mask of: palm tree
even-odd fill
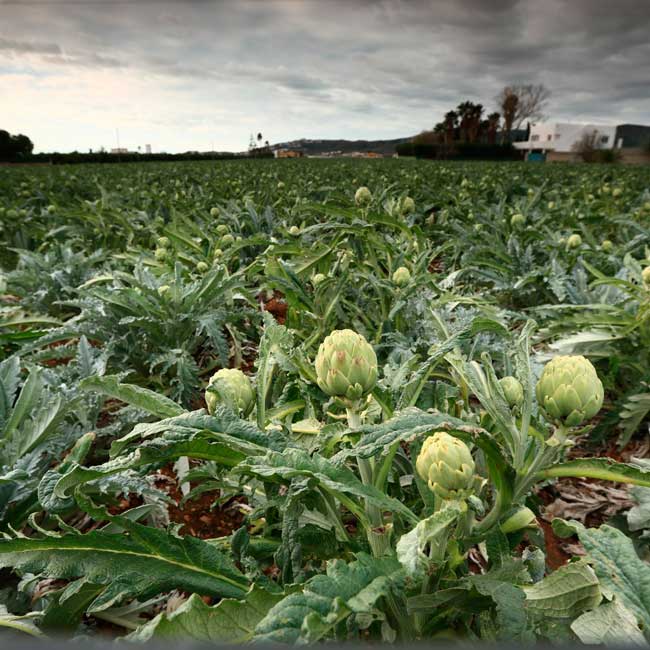
[[[446,129],[445,138],[445,144],[451,144],[455,139],[455,131],[457,127],[458,115],[457,111],[451,110],[446,113],[444,117],[444,124]]]
[[[458,105],[457,110],[460,117],[460,139],[463,141],[467,141],[469,137],[469,129],[474,110],[474,104],[470,101],[464,101]]]

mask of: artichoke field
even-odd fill
[[[107,635],[131,645],[151,641],[303,644],[347,640],[372,643],[475,641],[619,643],[645,645],[650,641],[650,462],[647,442],[650,417],[650,168],[614,165],[451,163],[409,160],[261,160],[3,168],[0,178],[0,641],[22,634],[83,640]]]

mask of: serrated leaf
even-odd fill
[[[146,642],[153,638],[162,640],[183,642],[196,641],[223,644],[231,644],[246,643],[252,639],[256,627],[274,605],[283,599],[283,594],[272,594],[258,587],[254,587],[243,600],[225,599],[214,606],[207,605],[196,593],[171,614],[162,613],[126,637],[127,641]]]
[[[396,499],[389,497],[375,487],[363,484],[349,468],[335,465],[327,459],[317,454],[310,455],[305,451],[298,449],[288,449],[281,453],[269,451],[266,455],[247,459],[238,466],[236,472],[248,475],[252,475],[267,481],[272,480],[287,483],[296,478],[310,479],[341,500],[361,519],[365,517],[349,498],[350,496],[359,497],[380,508],[400,514],[413,523],[418,523],[418,519],[406,506]]]
[[[524,587],[527,609],[534,614],[544,618],[557,619],[571,619],[588,609],[592,609],[598,605],[602,599],[599,581],[593,569],[584,560],[564,565],[536,584]]]
[[[633,613],[622,604],[617,598],[610,602],[606,602],[591,611],[586,612],[577,618],[571,625],[571,629],[583,643],[590,645],[605,645],[609,647],[622,646],[642,646],[647,647],[648,645]]]
[[[317,575],[306,582],[302,592],[289,595],[272,608],[256,628],[254,640],[258,642],[291,644],[298,643],[314,643],[326,637],[336,625],[352,614],[371,614],[378,599],[391,593],[400,585],[403,579],[403,571],[397,559],[390,557],[377,559],[361,553],[355,561],[348,564],[339,559],[328,563],[326,575]]]
[[[42,574],[48,577],[68,579],[81,577],[105,588],[90,605],[89,611],[103,610],[127,598],[148,598],[161,592],[182,589],[200,594],[221,597],[243,597],[248,586],[245,578],[228,558],[212,545],[193,537],[177,538],[166,532],[120,518],[126,533],[110,534],[98,531],[81,534],[52,535],[42,539],[28,538],[0,539],[0,567],[12,567],[19,570]]]
[[[586,528],[578,522],[572,522],[556,519],[553,523],[553,529],[560,537],[577,534],[586,551],[595,572],[600,580],[603,592],[608,597],[616,597],[628,609],[632,612],[644,630],[650,630],[650,566],[638,557],[632,540],[619,530],[605,524],[597,528]]]
[[[460,506],[456,503],[452,502],[429,517],[420,521],[414,529],[401,536],[396,546],[397,557],[409,576],[422,576],[431,563],[441,562],[441,555],[446,547],[446,543],[442,544],[437,543],[441,538],[446,542],[445,530],[454,522],[460,513]],[[428,555],[424,552],[429,544],[439,552],[433,556]]]
[[[376,425],[364,425],[357,430],[363,434],[353,449],[343,449],[332,458],[333,462],[338,463],[350,457],[360,457],[365,458],[387,454],[395,442],[401,442],[408,443],[432,433],[437,430],[455,431],[472,439],[477,438],[484,433],[482,429],[468,425],[461,420],[445,414],[437,413],[427,413],[415,407],[411,407],[394,415],[389,421]]]
[[[117,375],[87,377],[80,382],[80,388],[87,391],[94,391],[121,401],[161,418],[168,418],[183,414],[185,410],[172,400],[149,389],[131,384],[122,383]]]

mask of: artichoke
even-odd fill
[[[403,287],[407,285],[411,279],[411,275],[409,269],[402,266],[395,271],[392,276],[392,280],[395,285],[399,287]]]
[[[167,248],[170,246],[170,242],[169,238],[165,236],[162,236],[157,239],[157,246],[160,248]]]
[[[327,279],[325,275],[321,273],[317,273],[311,278],[311,282],[314,287],[318,286],[320,284]]]
[[[571,234],[567,240],[567,245],[569,249],[578,248],[582,243],[582,239],[580,235],[578,234]]]
[[[612,251],[613,249],[613,243],[609,240],[604,240],[601,244],[601,248],[604,252],[608,253]]]
[[[355,202],[357,205],[362,207],[368,205],[372,199],[372,195],[370,191],[367,187],[363,186],[357,189],[355,195]]]
[[[233,235],[229,233],[225,233],[227,234],[224,234],[220,241],[221,248],[222,247],[226,247],[233,244],[235,241],[235,239]]]
[[[499,382],[505,396],[508,404],[511,408],[522,404],[524,400],[524,394],[522,385],[514,376],[507,376],[502,378]]]
[[[428,487],[441,499],[450,500],[465,498],[471,494],[475,479],[475,464],[470,451],[465,443],[443,431],[440,431],[426,439],[416,461],[416,469],[420,477],[428,483]]]
[[[200,273],[206,273],[209,269],[209,267],[207,263],[203,261],[201,261],[196,264],[196,270]]]
[[[237,412],[241,412],[245,415],[251,412],[255,399],[253,389],[249,379],[240,369],[221,369],[214,374],[209,381],[208,388],[205,393],[205,398],[209,414],[214,413],[218,404],[224,404]]]
[[[511,226],[514,228],[518,228],[524,226],[526,222],[526,219],[524,215],[519,213],[515,213],[511,218]]]
[[[401,209],[403,214],[409,214],[415,211],[415,202],[411,197],[407,196],[403,199]]]
[[[224,224],[220,224],[216,226],[216,231],[221,237],[229,232],[229,228],[228,225]]]
[[[293,236],[297,236],[300,235],[301,231],[299,227],[294,225],[292,226],[291,226],[289,230],[289,234]]]
[[[561,422],[566,426],[576,426],[596,415],[602,406],[604,394],[603,386],[592,363],[583,356],[557,356],[545,366],[536,388],[536,393],[538,404],[548,419]]]
[[[214,219],[214,217],[218,217],[220,213],[220,211],[218,207],[212,207],[210,210],[210,214]]]
[[[355,401],[367,394],[374,388],[377,380],[377,360],[376,355],[372,347],[363,336],[349,329],[332,331],[320,346],[316,357],[315,364],[318,385],[327,395],[345,398],[350,401]]]

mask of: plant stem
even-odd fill
[[[366,530],[367,538],[374,556],[379,557],[389,552],[391,548],[390,543],[390,531],[386,529],[384,524],[383,515],[379,507],[366,501],[365,506],[365,511],[369,522],[369,526]],[[374,486],[374,465],[371,459],[357,457],[357,462],[362,483],[366,486]],[[357,403],[346,409],[348,421],[348,426],[352,429],[357,429],[361,426],[361,422]]]

